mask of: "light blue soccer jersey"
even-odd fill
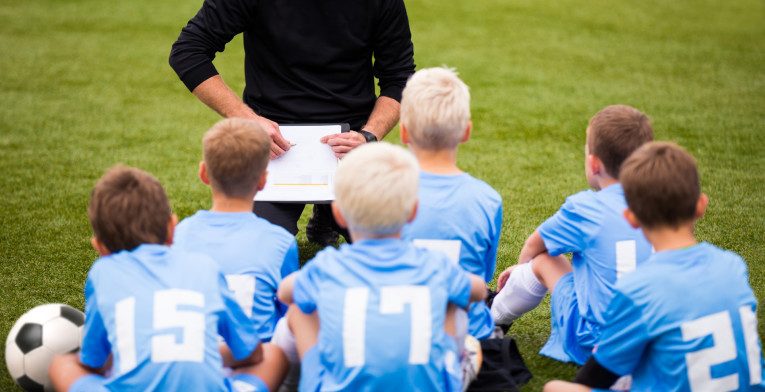
[[[282,278],[299,269],[296,239],[284,229],[256,216],[250,212],[215,212],[202,210],[183,220],[176,229],[174,246],[190,251],[207,254],[219,263],[220,268],[226,277],[229,288],[233,291],[238,302],[254,323],[262,341],[270,341],[277,321],[283,315],[284,310],[275,295]]]
[[[745,263],[739,256],[706,243],[702,243],[688,248],[657,253],[635,272],[617,283],[615,295],[605,314],[606,322],[594,357],[603,366],[617,374],[633,374],[632,391],[764,390],[761,345],[757,332],[756,300],[748,283],[748,275]]]
[[[357,391],[380,390],[457,390],[461,379],[455,341],[444,332],[444,322],[448,303],[463,307],[468,305],[471,284],[467,274],[441,254],[415,247],[409,242],[395,239],[360,240],[351,245],[343,245],[340,249],[328,248],[322,251],[299,271],[295,282],[293,298],[304,313],[318,311],[320,330],[317,345],[323,370],[321,378],[321,390],[344,390]]]
[[[502,200],[499,194],[486,183],[465,173],[454,175],[442,175],[420,172],[419,199],[417,216],[413,222],[405,226],[402,233],[403,238],[413,240],[436,240],[457,241],[459,245],[459,264],[464,270],[481,277],[487,282],[491,281],[495,272],[497,251],[502,223]],[[484,339],[490,336],[494,328],[494,323],[487,305],[482,301],[471,304],[468,310],[469,320],[468,333],[479,339]]]
[[[86,317],[80,359],[83,364],[95,368],[103,367],[109,355],[113,354],[112,373],[105,386],[113,390],[186,390],[211,391],[227,389],[219,351],[218,336],[223,336],[236,359],[246,359],[259,344],[256,332],[249,320],[234,300],[216,263],[205,255],[188,253],[160,245],[142,245],[132,251],[124,251],[98,259],[91,268],[85,285]]]
[[[591,348],[596,341],[599,327],[603,322],[603,313],[613,295],[614,285],[618,278],[631,272],[651,255],[652,248],[643,235],[641,230],[632,228],[622,214],[627,207],[621,184],[614,184],[596,192],[588,190],[569,196],[559,211],[539,226],[538,230],[550,255],[555,256],[571,252],[575,294],[577,298],[579,315],[586,321],[577,327],[576,335],[580,345]],[[540,353],[555,357],[554,352],[560,352],[559,348],[545,346]]]

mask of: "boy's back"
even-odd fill
[[[106,384],[110,389],[129,390],[226,390],[226,381],[221,372],[221,359],[218,347],[218,335],[223,336],[236,358],[247,357],[259,343],[254,329],[241,311],[231,312],[236,306],[214,261],[203,255],[187,253],[161,245],[140,245],[134,251],[124,251],[100,258],[91,269],[85,287],[87,322],[85,327],[81,358],[83,364],[96,368],[103,366],[109,355],[113,354],[113,373]]]
[[[746,266],[739,256],[706,243],[702,243],[691,247],[657,253],[641,268],[618,283],[615,296],[606,313],[609,323],[603,330],[603,336],[594,355],[599,364],[618,374],[633,374],[633,391],[667,390],[749,390],[755,385],[762,389],[762,357],[757,331],[756,300],[749,286]]]
[[[603,324],[603,313],[613,294],[613,288],[618,278],[633,271],[651,255],[651,246],[643,235],[641,230],[632,228],[623,217],[623,212],[627,207],[621,184],[615,184],[598,191],[584,191],[569,197],[559,211],[543,223],[538,230],[545,243],[549,254],[554,256],[571,252],[574,281],[580,314],[588,320],[599,324]]]
[[[442,255],[413,247],[410,243],[396,239],[370,239],[343,246],[338,250],[329,248],[321,252],[301,270],[295,282],[294,299],[303,312],[309,313],[318,310],[320,328],[317,353],[324,372],[320,382],[324,390],[453,390],[461,388],[455,341],[444,332],[446,307],[450,302],[462,307],[468,305],[471,284],[467,275]]]
[[[402,238],[413,239],[455,240],[460,242],[459,263],[465,271],[481,276],[487,283],[493,279],[496,263],[496,257],[502,221],[502,201],[500,195],[486,183],[473,177],[466,173],[450,175],[444,175],[421,172],[420,177],[418,214],[414,221],[403,228]],[[493,332],[494,324],[485,301],[471,304],[469,311],[469,333],[479,339],[487,338]]]
[[[651,246],[639,229],[633,229],[623,217],[626,204],[622,187],[617,183],[598,191],[584,191],[569,197],[559,211],[537,229],[550,255],[554,256],[572,252],[573,293],[576,297],[579,315],[586,321],[572,326],[576,333],[567,335],[566,339],[578,339],[577,344],[563,343],[559,335],[553,333],[540,353],[561,360],[573,360],[584,363],[587,353],[564,352],[563,347],[594,346],[604,321],[603,314],[613,295],[614,285],[618,278],[631,272],[651,255]],[[554,294],[552,307],[559,303],[564,307],[571,302],[555,300],[573,294],[562,291]],[[565,283],[565,276],[558,285]],[[567,314],[563,310],[557,314]]]
[[[244,311],[252,320],[262,341],[270,341],[277,320],[282,311],[275,299],[275,294],[281,279],[299,268],[297,244],[294,237],[282,228],[256,216],[250,212],[226,212],[198,211],[196,214],[183,220],[177,227],[174,246],[183,249],[206,254],[218,262],[220,269],[226,277],[229,289],[233,291],[237,301]]]

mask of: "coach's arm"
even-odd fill
[[[252,7],[255,2],[243,0],[205,0],[201,8],[182,30],[178,38],[172,47],[169,59],[170,65],[189,90],[201,101],[224,117],[236,117],[252,119],[259,122],[272,138],[271,157],[281,156],[290,147],[290,143],[283,138],[276,123],[257,114],[247,105],[226,85],[213,64],[216,52],[222,52],[229,41],[244,30],[252,18],[255,11]]]

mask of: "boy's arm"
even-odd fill
[[[476,302],[481,301],[485,299],[487,295],[487,288],[486,284],[481,277],[473,274],[468,274],[470,282],[470,302]]]
[[[111,345],[108,339],[108,333],[98,308],[94,284],[90,276],[89,276],[85,283],[86,313],[85,324],[83,328],[83,339],[79,354],[79,360],[82,365],[96,372],[107,369],[111,366]]]
[[[528,262],[538,255],[547,251],[545,244],[538,230],[535,230],[526,240],[518,258],[518,263],[524,263]]]
[[[258,345],[256,349],[252,351],[249,356],[240,360],[236,360],[230,348],[226,344],[222,343],[219,346],[220,354],[222,358],[223,366],[230,368],[236,368],[244,366],[251,366],[260,363],[263,359],[263,350],[262,345]]]
[[[541,236],[538,230],[535,230],[527,239],[519,255],[518,262],[516,265],[529,262],[538,255],[547,251],[547,249]],[[511,274],[512,270],[515,265],[513,265],[505,269],[497,278],[497,289],[500,290],[504,287]]]
[[[283,303],[289,305],[294,302],[293,295],[294,288],[294,284],[297,274],[298,273],[293,273],[288,276],[282,280],[277,293],[278,299]]]
[[[236,301],[233,294],[229,289],[225,277],[219,272],[218,282],[219,280],[218,288],[222,304],[222,308],[218,313],[218,321],[217,326],[219,335],[224,339],[230,350],[231,358],[240,361],[248,361],[254,354],[258,350],[261,343],[254,325],[250,319],[244,312],[241,307]]]

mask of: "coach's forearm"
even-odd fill
[[[386,96],[381,96],[376,100],[374,108],[363,128],[364,129],[376,135],[378,140],[382,140],[398,122],[399,120],[400,103],[394,99]]]
[[[254,111],[241,100],[225,83],[219,74],[209,78],[197,86],[192,92],[199,100],[224,117],[254,118],[257,116]]]

